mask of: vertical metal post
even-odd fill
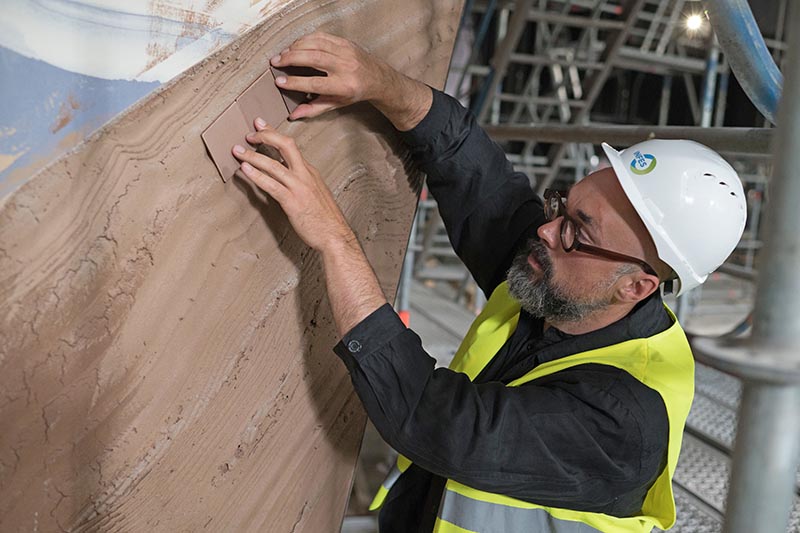
[[[658,122],[659,126],[667,125],[668,120],[669,110],[670,106],[672,83],[673,78],[672,75],[666,75],[663,80],[662,91],[660,101],[659,120]]]
[[[689,312],[689,304],[687,296],[691,291],[687,292],[676,299],[675,313],[678,321],[685,328]]]
[[[786,533],[794,496],[795,475],[797,471],[800,435],[800,417],[797,412],[800,407],[800,388],[796,385],[783,385],[746,381],[743,391],[742,402],[739,414],[739,431],[737,435],[733,459],[734,463],[726,508],[724,533]]]
[[[685,71],[682,75],[685,86],[688,100],[694,124],[698,125],[701,118],[701,111],[696,92],[692,74]],[[675,47],[680,51],[681,55],[685,57],[685,52],[679,47]]]
[[[752,339],[753,357],[784,363],[797,363],[800,358],[800,315],[797,311],[797,295],[800,291],[800,234],[797,230],[800,225],[800,180],[796,179],[796,169],[800,167],[800,150],[796,149],[800,135],[800,32],[791,32],[785,67],[787,72],[780,108],[780,121],[769,209],[765,211],[766,241],[759,272]],[[724,530],[728,533],[781,533],[785,532],[794,495],[800,448],[800,385],[796,383],[782,384],[746,379],[744,388]],[[789,27],[800,28],[800,10],[794,10]]]
[[[716,37],[712,36],[712,43],[708,55],[706,63],[706,69],[703,81],[702,90],[702,109],[700,127],[710,127],[713,113],[719,60],[719,47]]]
[[[501,101],[495,97],[498,91],[502,92],[502,86],[504,81],[506,64],[503,75],[498,78],[496,70],[494,66],[494,57],[490,63],[490,71],[487,80],[491,80],[491,84],[483,87],[490,91],[495,91],[490,94],[487,92],[481,92],[481,105],[477,106],[476,109],[489,109],[491,113],[490,123],[496,124],[500,122]],[[497,31],[496,48],[500,48],[508,36],[510,15],[508,7],[504,7],[500,9],[497,26]],[[484,115],[488,112],[484,111]]]
[[[720,73],[717,99],[714,122],[714,127],[723,127],[724,125],[725,114],[727,105],[727,98],[729,83],[730,71],[723,60],[723,67]]]
[[[752,192],[753,203],[749,219],[750,228],[749,235],[751,240],[758,240],[760,237],[759,226],[763,200],[764,186],[760,183],[756,183]],[[752,247],[747,250],[745,261],[745,267],[750,271],[753,267],[756,248]]]
[[[484,89],[477,113],[478,121],[485,121],[499,83],[503,80],[510,61],[510,57],[516,48],[520,38],[527,23],[529,10],[532,0],[516,0],[513,14],[509,23],[509,27],[504,39],[497,50],[492,60],[492,72],[485,82]]]
[[[410,307],[410,293],[414,270],[416,239],[418,228],[418,223],[423,211],[419,202],[418,207],[413,220],[406,252],[403,263],[400,281],[396,298],[396,309],[400,315],[405,320],[407,326],[408,314]]]

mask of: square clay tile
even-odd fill
[[[234,102],[203,132],[201,136],[214,163],[224,181],[231,179],[240,166],[240,162],[233,155],[231,151],[235,144],[247,146],[246,136],[251,130],[238,104]]]
[[[237,98],[241,111],[251,131],[254,131],[253,123],[256,117],[263,118],[270,127],[277,128],[287,117],[287,111],[281,95],[275,84],[272,72],[267,70]]]
[[[326,73],[310,67],[275,67],[271,66],[272,73],[276,79],[279,75],[290,76],[319,76],[326,77]],[[297,91],[279,90],[282,96],[289,114],[291,114],[298,105],[305,103],[313,99],[315,95],[313,95]]]

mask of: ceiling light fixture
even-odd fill
[[[703,24],[703,17],[699,14],[692,14],[686,18],[685,24],[687,29],[691,31],[696,31],[702,28]]]

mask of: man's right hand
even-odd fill
[[[405,131],[413,128],[425,117],[432,103],[432,93],[429,87],[396,71],[385,62],[345,39],[322,32],[316,32],[298,39],[290,47],[271,59],[272,65],[277,67],[306,66],[325,72],[328,76],[278,76],[275,83],[281,88],[320,95],[310,102],[302,104],[295,109],[290,116],[291,120],[318,116],[328,111],[363,101],[370,102],[389,119],[398,130]]]

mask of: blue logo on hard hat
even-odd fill
[[[657,162],[656,158],[651,154],[644,154],[637,150],[634,153],[634,157],[631,161],[630,165],[631,171],[638,175],[642,175],[650,173],[656,166]]]

